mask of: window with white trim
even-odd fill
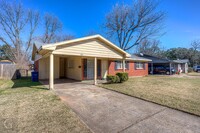
[[[116,61],[116,69],[123,69],[123,65],[122,61]]]
[[[123,69],[123,61],[115,61],[115,66],[116,64],[115,68],[118,69]],[[128,63],[129,65],[128,61],[125,61],[125,69],[128,69]]]
[[[136,65],[136,69],[144,69],[146,67],[144,66],[145,64],[141,62],[136,62],[135,65]]]

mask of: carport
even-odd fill
[[[158,74],[155,69],[158,68],[162,67],[169,68],[170,71],[169,72],[170,76],[172,74],[171,69],[173,65],[173,61],[166,59],[153,56],[145,54],[140,54],[140,56],[146,58],[150,60],[153,60],[149,62],[148,67],[149,65],[148,71],[149,69],[149,74],[153,74],[151,75],[155,74]]]

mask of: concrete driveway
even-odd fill
[[[77,82],[70,80],[60,80],[56,82],[55,87],[55,91],[66,104],[71,107],[78,116],[87,124],[89,128],[96,133],[106,133],[127,132],[134,133],[132,132],[151,133],[196,133],[200,133],[200,117],[195,116],[155,104],[142,100],[128,96],[115,92],[98,87],[87,83]]]

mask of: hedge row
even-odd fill
[[[128,80],[128,73],[122,72],[118,73],[115,74],[117,75],[107,75],[107,79],[108,83],[120,83],[124,82]]]

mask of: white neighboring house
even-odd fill
[[[180,59],[176,60],[173,60],[173,66],[176,71],[180,71],[182,73],[183,72],[184,73],[188,73],[188,66],[189,60],[188,59],[178,60]]]

